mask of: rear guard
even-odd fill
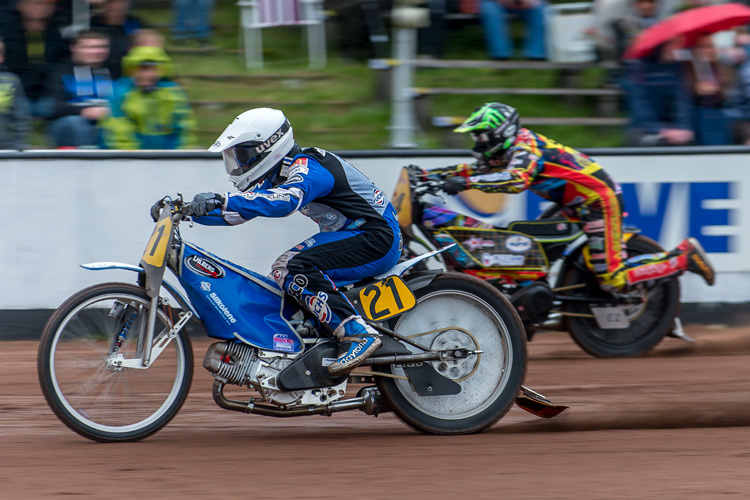
[[[515,402],[520,408],[541,418],[551,418],[556,416],[570,407],[555,405],[543,395],[534,391],[527,387],[522,385],[521,388],[521,394],[517,396]]]

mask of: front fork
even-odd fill
[[[139,369],[147,369],[159,356],[169,344],[178,334],[193,315],[192,311],[185,311],[171,329],[158,337],[154,343],[155,328],[160,300],[166,300],[157,295],[151,300],[146,330],[139,329],[136,352],[136,358],[126,358],[119,352],[119,342],[125,328],[125,323],[118,334],[118,342],[107,360],[107,364],[114,369],[128,368]]]

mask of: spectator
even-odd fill
[[[123,71],[127,77],[120,80],[117,84],[112,106],[112,115],[106,121],[103,131],[106,146],[115,149],[172,149],[193,147],[195,142],[193,137],[195,120],[184,92],[178,85],[169,79],[172,74],[172,62],[168,55],[159,47],[138,46],[133,48],[123,60]]]
[[[727,115],[732,123],[734,142],[738,144],[750,145],[750,34],[745,30],[737,33],[735,46],[733,52],[734,57],[732,62],[736,65],[736,77],[734,83],[728,90],[728,98]],[[737,50],[741,51],[738,55]]]
[[[100,134],[96,124],[109,115],[109,102],[113,94],[113,85],[111,76],[105,64],[109,53],[109,37],[104,33],[92,30],[81,32],[71,47],[71,62],[59,65],[51,84],[55,103],[53,120],[48,129],[55,147],[94,147],[100,143]]]
[[[628,144],[636,146],[682,145],[691,143],[694,137],[691,119],[692,113],[690,89],[685,80],[685,71],[683,63],[675,60],[674,52],[680,41],[676,40],[658,48],[651,54],[641,59],[628,63],[624,85],[627,106],[631,121],[628,133]]]
[[[122,73],[122,60],[131,48],[131,37],[138,31],[148,26],[139,19],[131,15],[132,0],[105,0],[102,6],[102,13],[92,18],[91,23],[92,28],[107,33],[110,38],[110,52],[107,65],[112,76],[115,80],[119,79]]]
[[[142,46],[158,47],[164,49],[165,47],[165,43],[164,36],[158,31],[154,29],[145,28],[134,33],[131,38],[131,44],[133,47]]]
[[[705,145],[724,145],[732,143],[731,129],[730,122],[725,112],[726,99],[725,88],[731,85],[731,77],[726,66],[720,63],[718,59],[718,53],[710,35],[704,35],[699,38],[692,49],[692,61],[689,81],[692,87],[693,103],[693,118],[698,144]]]
[[[628,0],[630,7],[621,15],[615,18],[612,23],[612,28],[614,36],[614,51],[616,59],[620,60],[625,51],[639,33],[645,29],[655,24],[659,20],[657,0]]]
[[[439,59],[443,57],[446,42],[447,26],[446,15],[451,12],[458,12],[459,6],[457,0],[428,0],[425,5],[429,10],[429,26],[419,30],[418,35],[419,55],[423,58]]]
[[[525,58],[535,60],[546,60],[546,45],[544,14],[547,0],[481,0],[480,7],[481,20],[490,57],[499,60],[509,59],[512,54],[511,35],[507,18],[507,14],[514,13],[526,23],[523,54]]]
[[[3,64],[5,57],[5,46],[0,40],[0,149],[15,149],[22,150],[26,148],[29,123],[28,107],[20,79],[14,74],[5,70]]]
[[[9,70],[20,78],[29,103],[31,116],[48,117],[52,111],[52,101],[45,97],[48,93],[46,86],[49,75],[49,65],[69,58],[68,44],[61,35],[61,28],[70,25],[70,19],[62,19],[62,14],[56,15],[56,0],[19,0],[0,18],[0,36],[7,47],[6,64]]]
[[[174,40],[181,40],[196,39],[199,45],[205,47],[210,46],[210,40],[212,33],[211,23],[214,4],[214,0],[172,0],[173,21],[172,30],[172,36]]]

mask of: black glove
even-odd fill
[[[454,176],[448,178],[443,181],[441,188],[444,192],[450,195],[455,195],[463,190],[467,189],[467,181],[464,177],[460,176]]]
[[[190,204],[190,210],[193,215],[199,217],[207,215],[212,211],[218,208],[222,208],[224,204],[224,197],[217,193],[206,192],[195,195]]]
[[[150,210],[150,214],[154,222],[157,222],[159,219],[161,210],[164,205],[163,203],[164,199],[160,199],[155,203],[153,204]]]

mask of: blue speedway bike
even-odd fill
[[[194,364],[191,341],[185,327],[190,319],[200,320],[208,335],[219,340],[208,347],[202,365],[214,376],[213,398],[220,407],[240,412],[277,417],[327,415],[356,408],[372,416],[390,410],[412,428],[435,434],[463,434],[481,431],[498,421],[514,403],[540,416],[552,416],[561,410],[542,396],[522,386],[527,366],[526,340],[522,324],[512,305],[494,288],[473,277],[458,273],[427,271],[404,274],[411,266],[443,249],[398,264],[390,272],[353,284],[339,284],[351,302],[375,329],[383,333],[384,343],[357,371],[341,376],[329,376],[326,366],[337,357],[337,342],[323,334],[316,317],[302,309],[271,279],[241,267],[181,239],[179,225],[191,215],[181,195],[174,200],[167,198],[139,265],[105,262],[82,265],[90,270],[123,269],[137,272],[137,283],[102,283],[79,291],[64,302],[49,319],[42,334],[38,355],[38,378],[48,404],[61,421],[77,433],[99,442],[137,441],[160,431],[180,410],[191,386]],[[223,393],[227,385],[246,387],[249,392],[246,399],[234,400]],[[163,278],[167,267],[174,273],[187,296]],[[366,383],[353,398],[347,394],[348,383]]]

